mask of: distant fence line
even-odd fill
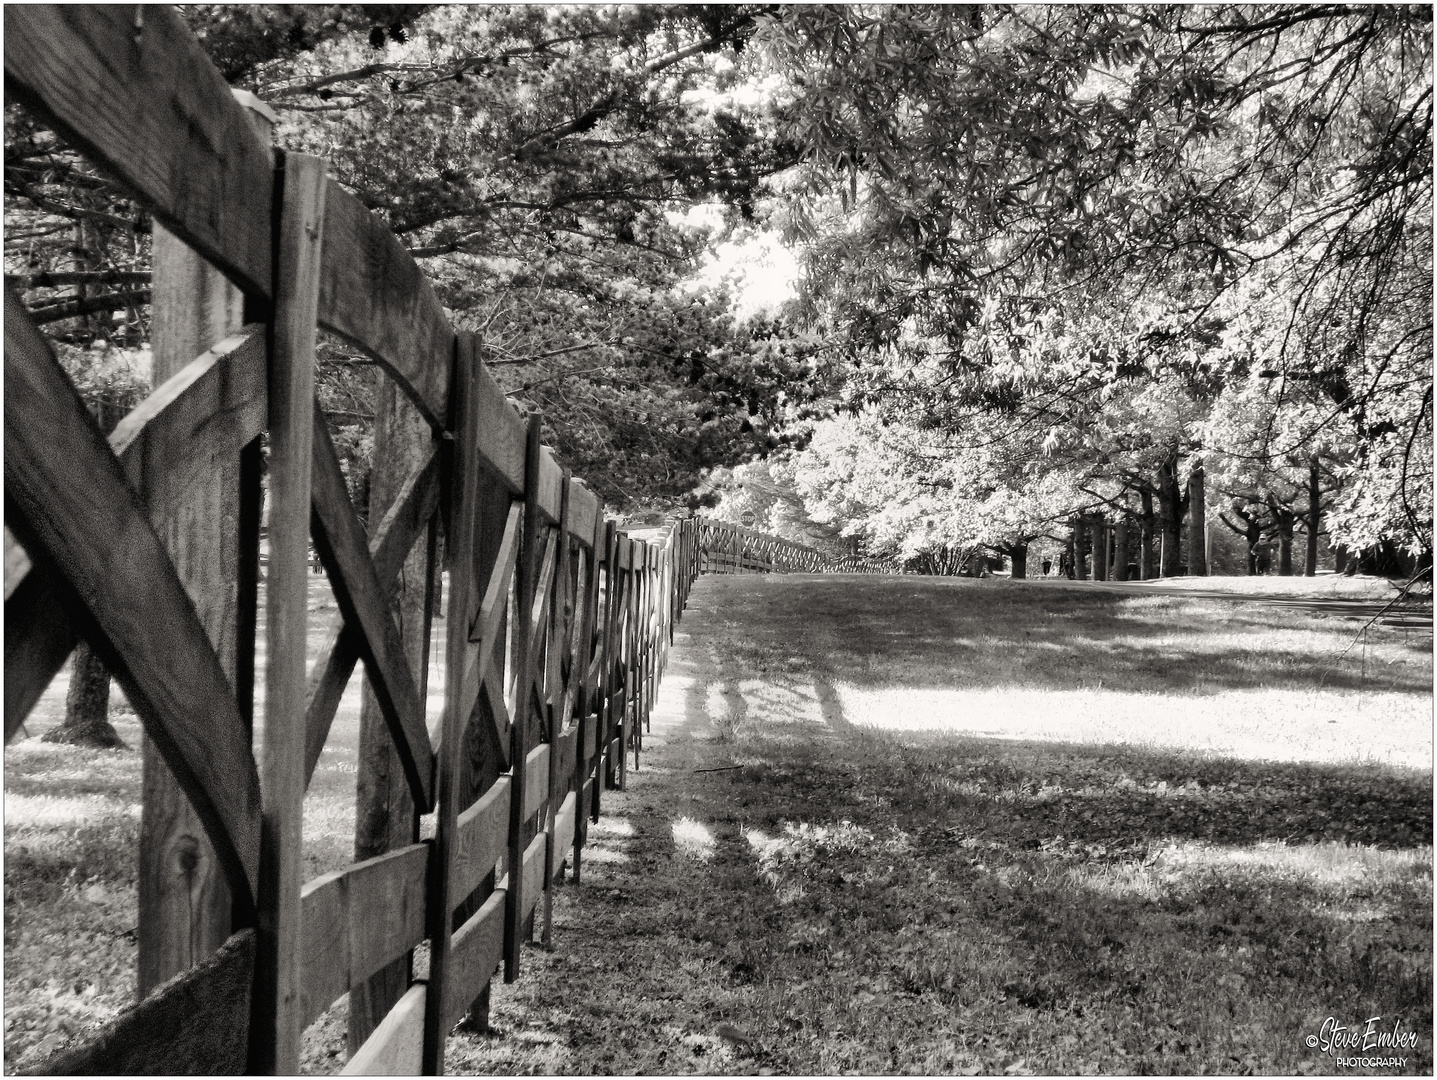
[[[258,125],[172,10],[155,6],[19,6],[6,10],[6,88],[150,209],[156,219],[154,352],[180,355],[171,375],[105,439],[18,298],[5,293],[6,741],[14,734],[80,639],[90,642],[126,693],[148,736],[140,853],[140,1002],[87,1041],[46,1061],[43,1072],[297,1072],[301,1032],[346,993],[370,1004],[346,1073],[442,1073],[446,1033],[482,999],[497,968],[512,982],[538,913],[548,938],[550,887],[567,863],[578,880],[588,821],[598,819],[604,788],[624,787],[630,750],[636,763],[675,624],[699,573],[880,569],[706,518],[676,520],[650,542],[627,537],[540,441],[539,417],[520,418],[483,365],[477,337],[451,329],[428,281],[393,234],[309,156],[269,149]],[[362,661],[417,810],[435,815],[436,832],[307,883],[301,881],[302,801],[350,676]],[[353,507],[313,389],[316,326],[335,332],[372,357],[423,419],[422,433],[380,425],[374,465],[401,478],[365,526]],[[340,608],[312,675],[306,675],[308,549],[312,539]],[[444,707],[432,734],[425,717],[428,648],[443,568],[448,570]],[[256,702],[262,470],[268,473],[264,700]],[[420,620],[395,623],[396,593],[417,572]],[[428,941],[428,978],[413,980],[409,957]],[[199,299],[211,287],[227,298],[219,317]],[[257,762],[253,729],[262,717],[264,740]]]

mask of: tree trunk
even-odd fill
[[[1206,552],[1205,487],[1205,475],[1203,466],[1199,464],[1193,468],[1188,481],[1189,516],[1189,574],[1193,576],[1208,576]]]
[[[1286,511],[1278,511],[1276,515],[1276,525],[1279,548],[1279,576],[1293,576],[1292,549],[1295,521],[1295,515]]]
[[[1011,561],[1011,579],[1025,579],[1026,575],[1028,548],[1028,543],[1013,544],[1008,550]]]
[[[1148,488],[1140,490],[1141,510],[1139,521],[1139,571],[1141,580],[1149,580],[1155,577],[1155,565],[1153,555],[1155,524],[1155,516],[1152,493]]]
[[[1088,546],[1086,522],[1081,516],[1074,519],[1072,526],[1072,542],[1074,550],[1074,572],[1077,580],[1088,580],[1086,560]]]
[[[1093,540],[1093,581],[1107,581],[1108,547],[1108,533],[1107,524],[1102,515],[1092,518],[1091,529]]]
[[[1129,519],[1125,509],[1118,517],[1114,531],[1115,556],[1114,561],[1114,580],[1121,581],[1128,581],[1129,543]]]
[[[110,676],[103,664],[87,643],[82,641],[72,656],[72,671],[66,698],[65,718],[62,723],[42,736],[42,741],[102,749],[122,749],[126,748],[108,718],[108,701],[110,690]]]
[[[1075,545],[1071,533],[1065,545],[1064,553],[1062,558],[1063,562],[1060,571],[1070,580],[1075,578]]]
[[[1164,577],[1179,576],[1181,565],[1181,521],[1183,510],[1177,479],[1177,457],[1175,453],[1160,466],[1158,491],[1159,521],[1161,532],[1160,575]]]
[[[1305,564],[1305,576],[1314,577],[1317,571],[1319,538],[1321,527],[1321,497],[1319,464],[1315,455],[1310,461],[1308,487],[1308,512],[1306,520],[1307,536]]]

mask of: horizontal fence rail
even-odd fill
[[[320,159],[274,150],[176,15],[164,6],[19,6],[6,10],[6,89],[118,181],[259,320],[205,341],[106,439],[17,298],[5,296],[5,733],[8,742],[78,642],[89,641],[121,685],[210,847],[223,902],[215,945],[166,968],[143,1000],[82,1044],[49,1058],[42,1072],[296,1072],[301,1031],[348,993],[354,1036],[356,994],[375,1005],[345,1073],[442,1073],[446,1033],[480,1002],[496,972],[518,977],[521,942],[550,931],[551,885],[567,871],[578,881],[589,823],[638,758],[675,626],[700,573],[892,570],[875,559],[829,559],[814,549],[707,518],[679,518],[644,539],[627,535],[539,441],[539,418],[518,415],[483,364],[477,337],[451,328],[427,279],[390,230],[330,177]],[[307,883],[299,881],[302,801],[349,679],[361,663],[417,811],[435,814],[436,830]],[[315,328],[336,332],[375,360],[420,418],[421,434],[377,434],[374,467],[398,474],[392,497],[364,523],[354,507],[313,391]],[[233,500],[239,555],[216,608],[176,556],[176,533],[206,484]],[[339,607],[322,653],[306,676],[307,574],[317,555]],[[445,571],[447,576],[442,714],[426,717],[428,645]],[[396,595],[416,558],[423,603],[420,625],[396,622]],[[264,701],[255,701],[257,606],[266,604]],[[167,925],[141,888],[141,925],[183,939],[191,928]],[[260,437],[266,435],[269,514],[262,560]],[[415,981],[408,957],[427,941],[429,976]],[[155,296],[166,286],[157,254]]]

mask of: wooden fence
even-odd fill
[[[148,741],[140,862],[140,1002],[90,1040],[47,1061],[47,1072],[297,1072],[301,1032],[344,994],[370,994],[380,976],[397,970],[345,1072],[442,1073],[446,1033],[482,998],[498,967],[512,982],[538,913],[547,939],[550,887],[567,866],[577,881],[588,823],[637,757],[675,624],[699,572],[825,570],[818,552],[708,519],[676,520],[650,542],[627,537],[541,444],[539,418],[520,419],[483,365],[475,335],[453,331],[425,277],[391,232],[308,156],[273,150],[176,15],[164,6],[19,6],[6,9],[6,88],[147,206],[193,266],[163,273],[156,234],[156,338],[162,293],[220,273],[248,324],[222,321],[106,440],[17,298],[5,293],[5,727],[7,742],[81,638],[96,648],[141,719]],[[434,815],[433,837],[421,841],[417,814],[407,843],[305,884],[300,876],[302,800],[349,678],[361,660],[418,813]],[[336,333],[372,357],[423,419],[418,435],[388,434],[376,444],[375,470],[399,471],[391,499],[364,524],[353,507],[313,391],[316,327]],[[313,540],[340,608],[322,656],[306,676],[308,546]],[[448,572],[443,713],[427,719],[428,649],[441,583]],[[417,559],[422,619],[396,623],[395,593]],[[261,473],[268,497],[267,563],[260,573]],[[428,977],[413,978],[413,950],[427,941]],[[169,858],[183,863],[182,884],[163,873]],[[256,636],[265,642],[263,680],[256,669]]]

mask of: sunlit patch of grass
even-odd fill
[[[708,827],[688,816],[683,816],[673,823],[672,832],[675,848],[682,855],[701,862],[707,862],[713,859],[716,849],[715,837]]]
[[[1431,846],[1386,850],[1367,845],[1332,842],[1292,845],[1280,842],[1264,842],[1246,846],[1218,845],[1187,841],[1168,846],[1161,852],[1161,865],[1165,871],[1235,868],[1259,869],[1278,874],[1293,874],[1316,882],[1350,884],[1360,882],[1366,887],[1379,887],[1413,879],[1432,878],[1433,850]]]
[[[839,680],[835,686],[847,722],[878,731],[924,733],[1191,749],[1244,759],[1428,766],[1431,760],[1431,701],[1406,693],[1360,693],[1348,690],[1215,689],[1175,699],[1172,694],[1136,693],[1104,689],[1100,685],[1086,689],[916,689],[902,685],[856,686]]]

